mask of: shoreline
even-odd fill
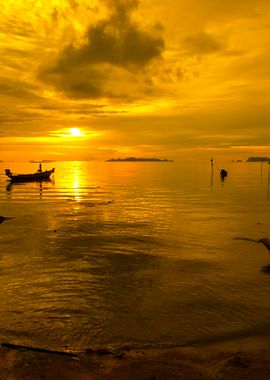
[[[0,380],[49,380],[53,379],[66,380],[176,380],[199,380],[226,379],[235,380],[246,379],[251,380],[270,379],[270,343],[262,339],[249,339],[212,345],[205,347],[186,347],[160,348],[131,349],[127,347],[117,350],[111,350],[104,348],[89,349],[85,352],[66,351],[62,352],[46,350],[4,343],[0,347]]]

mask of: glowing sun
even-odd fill
[[[76,127],[72,127],[74,128],[70,128],[69,133],[70,131],[70,136],[75,137],[82,137],[84,136],[84,132],[83,134],[80,129]]]

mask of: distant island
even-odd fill
[[[270,160],[270,158],[266,157],[249,157],[247,160],[247,162],[269,162]]]
[[[52,160],[43,160],[39,161],[31,160],[28,162],[33,163],[50,163],[55,161]]]
[[[173,160],[166,159],[152,158],[140,158],[132,157],[128,157],[126,158],[118,158],[116,159],[112,158],[105,161],[108,162],[150,162],[173,162]]]

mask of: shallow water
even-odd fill
[[[56,171],[52,182],[16,184],[10,185],[2,173],[0,177],[0,215],[13,217],[0,225],[0,284],[2,291],[0,302],[0,341],[62,350],[66,346],[81,350],[96,345],[129,345],[133,347],[198,344],[224,341],[239,337],[261,336],[268,339],[270,334],[270,306],[269,301],[270,275],[261,272],[262,266],[269,263],[269,254],[262,244],[234,239],[238,237],[257,239],[270,236],[268,165],[255,163],[225,163],[230,176],[221,182],[218,169],[214,168],[213,178],[209,162],[183,163],[169,163],[58,162],[42,166],[49,168],[55,165]],[[33,163],[0,163],[0,173],[8,166],[13,172],[32,172],[37,169]]]

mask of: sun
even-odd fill
[[[76,127],[71,128],[69,130],[70,136],[75,137],[82,137],[84,136],[84,132],[83,134],[80,129]]]
[[[83,128],[82,129],[78,127],[72,127],[70,128],[65,128],[54,131],[51,132],[50,135],[57,138],[64,138],[73,139],[77,141],[80,139],[84,140],[85,139],[92,137],[94,137],[100,135],[100,132],[92,131],[87,130]]]

